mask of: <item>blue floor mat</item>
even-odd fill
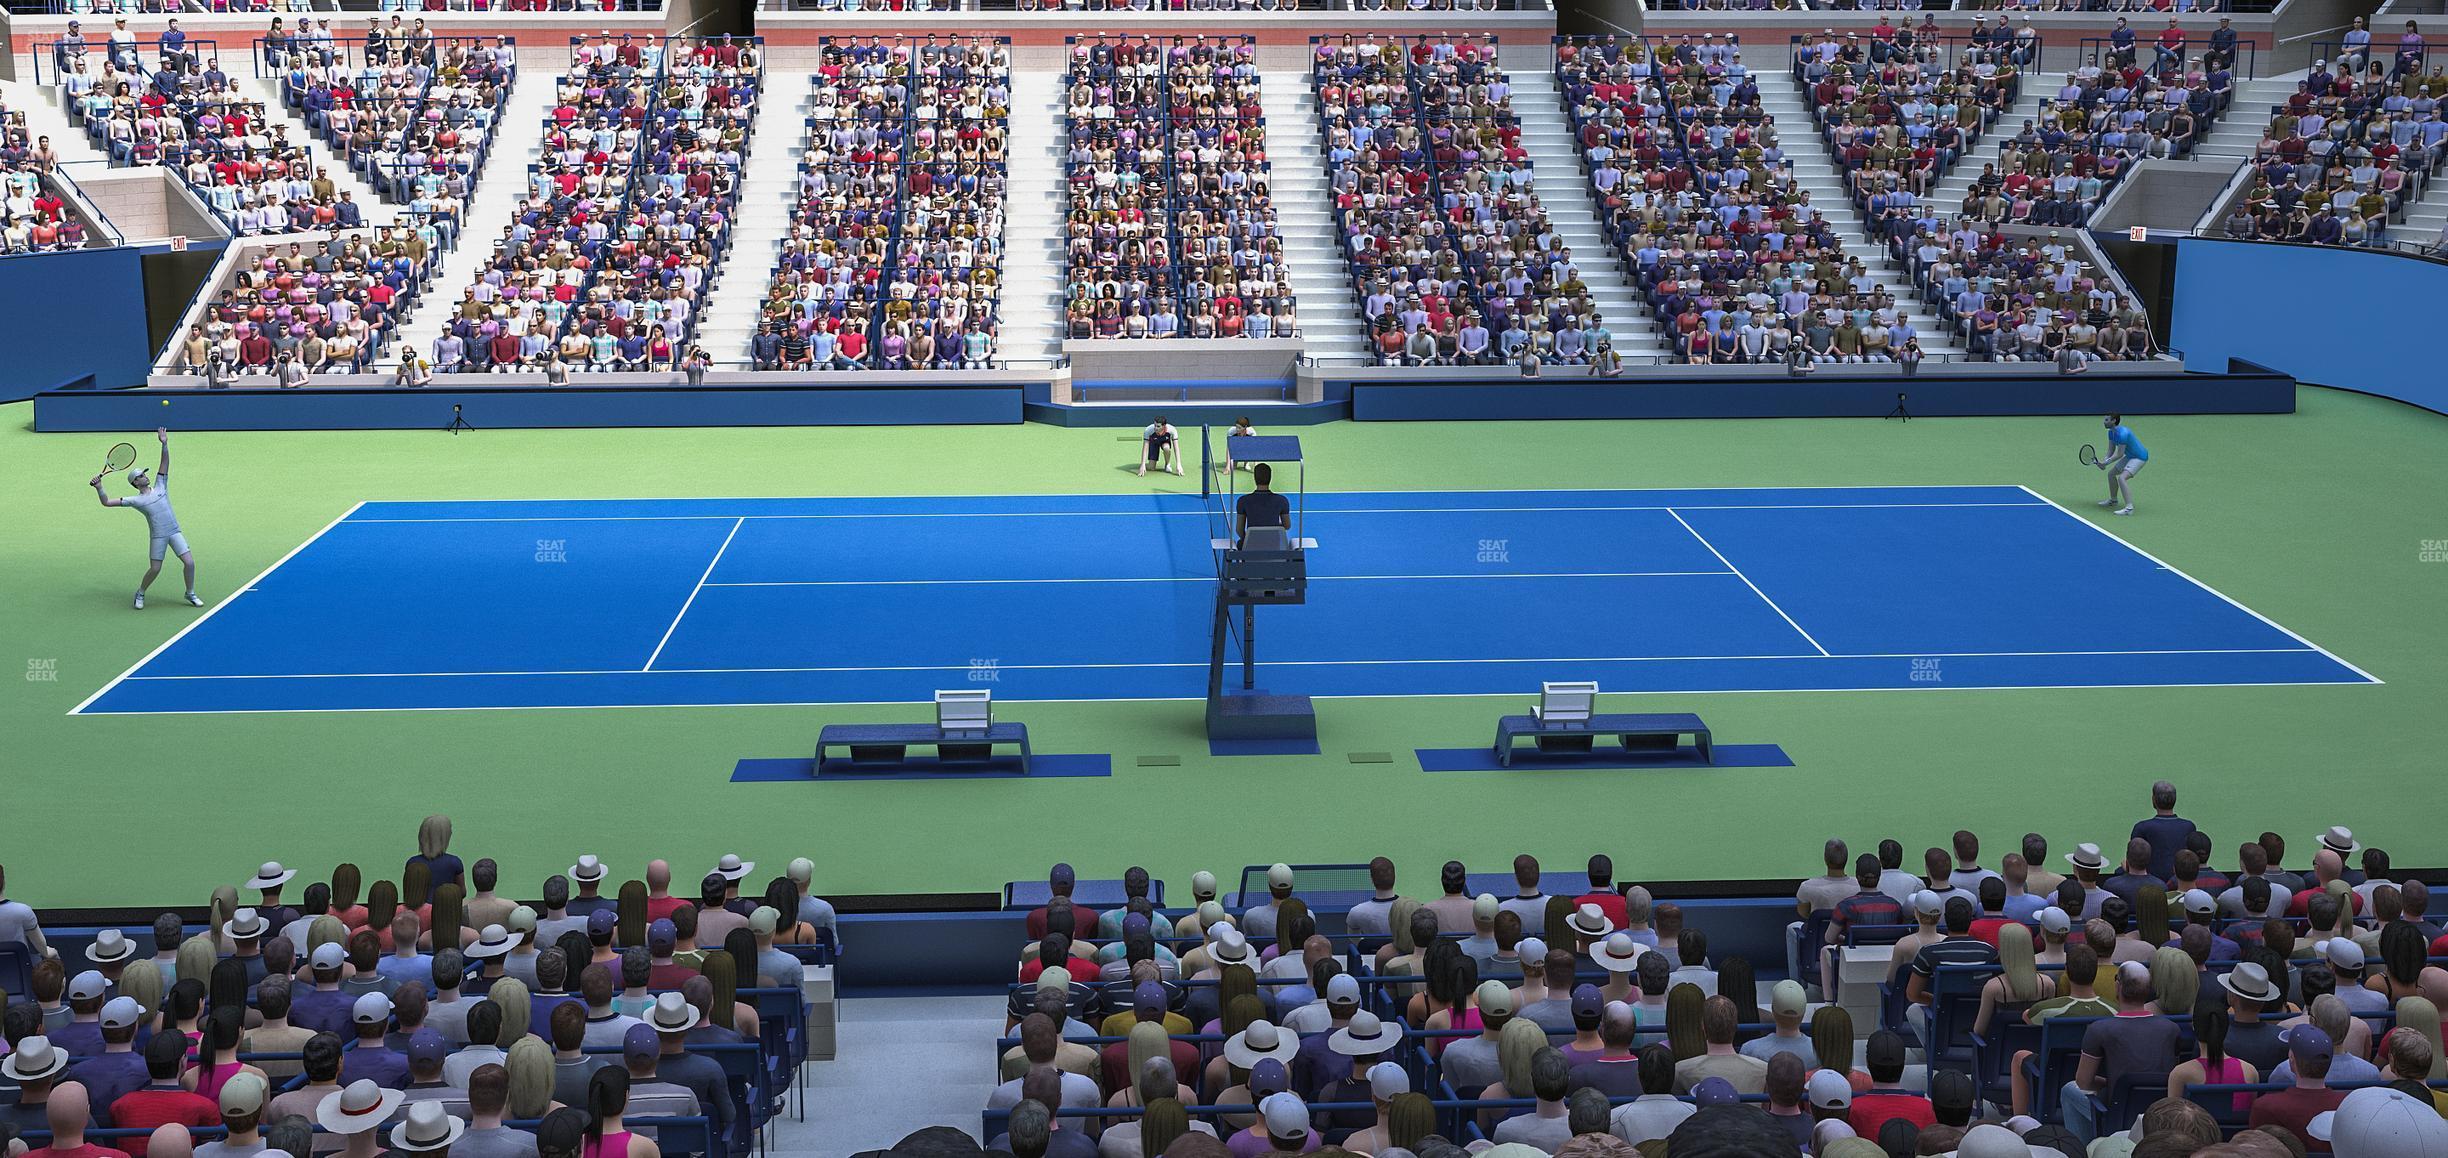
[[[1510,766],[1500,765],[1491,746],[1462,749],[1418,749],[1415,753],[1424,772],[1480,771],[1512,771],[1544,769],[1682,769],[1792,767],[1795,762],[1776,744],[1715,744],[1713,748],[1713,762],[1702,762],[1695,747],[1681,746],[1671,753],[1639,754],[1608,746],[1582,753],[1543,753],[1529,746],[1516,749]]]
[[[1318,740],[1312,739],[1251,740],[1209,740],[1208,745],[1211,756],[1220,757],[1237,756],[1300,755],[1319,755],[1321,751]]]
[[[899,767],[855,767],[839,757],[829,763],[821,778],[814,774],[812,758],[739,759],[730,778],[733,783],[815,782],[895,780],[955,780],[983,778],[1023,778],[1017,758],[1007,756],[985,761],[962,761],[943,766],[931,757],[910,757]],[[1106,754],[1036,754],[1026,778],[1110,777],[1111,757]]]

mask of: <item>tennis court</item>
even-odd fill
[[[938,688],[987,685],[1003,700],[1131,700],[1203,696],[1213,591],[1213,510],[1196,495],[370,502],[357,505],[75,709],[87,714],[871,703],[924,701]],[[1533,692],[1542,679],[1594,679],[1609,691],[1700,692],[2377,683],[2367,673],[2021,486],[1312,493],[1300,533],[1316,539],[1308,604],[1259,612],[1260,685],[1319,696],[1474,695]]]

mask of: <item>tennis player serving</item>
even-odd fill
[[[156,429],[162,449],[158,466],[150,477],[140,467],[131,473],[128,480],[136,493],[124,498],[111,498],[103,484],[108,472],[94,477],[90,483],[103,507],[129,507],[139,510],[147,519],[150,536],[150,564],[134,596],[133,607],[141,611],[145,605],[145,592],[160,574],[166,553],[176,553],[184,570],[186,603],[199,608],[205,605],[195,589],[196,568],[193,555],[166,493],[171,463],[167,430]]]
[[[2149,460],[2149,453],[2130,428],[2122,423],[2121,415],[2110,414],[2104,418],[2103,425],[2107,429],[2110,446],[2110,456],[2096,465],[2108,473],[2110,498],[2099,503],[2102,508],[2112,508],[2115,515],[2132,515],[2135,510],[2133,478]]]

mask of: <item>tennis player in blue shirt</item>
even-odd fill
[[[2133,478],[2149,460],[2149,453],[2130,428],[2122,423],[2121,416],[2112,414],[2105,417],[2103,423],[2109,433],[2110,455],[2097,465],[2109,474],[2110,498],[2099,503],[2102,508],[2112,508],[2116,515],[2132,515],[2135,508]]]

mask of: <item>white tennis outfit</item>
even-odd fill
[[[122,505],[138,509],[148,520],[150,538],[150,561],[161,562],[167,553],[183,556],[190,552],[167,493],[167,479],[165,475],[157,477],[150,490],[131,495],[121,500]]]

